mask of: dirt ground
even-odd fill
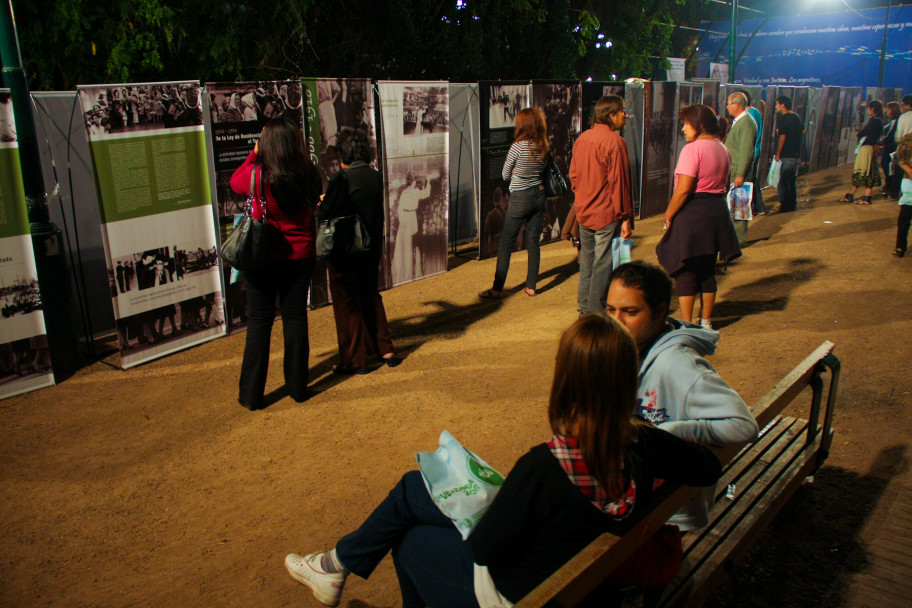
[[[0,402],[0,520],[0,606],[318,606],[308,590],[293,581],[282,567],[285,553],[326,549],[358,524],[404,472],[415,467],[414,452],[436,449],[438,435],[445,428],[505,474],[523,451],[549,437],[545,408],[558,336],[575,319],[576,265],[574,250],[565,241],[543,247],[540,294],[532,299],[522,293],[526,254],[515,253],[504,301],[480,301],[475,294],[490,285],[495,262],[452,257],[450,272],[386,292],[384,296],[402,366],[344,379],[330,374],[336,351],[331,309],[311,313],[312,386],[319,393],[300,406],[282,395],[281,332],[274,330],[269,385],[275,404],[251,413],[234,402],[244,334],[235,335],[123,372],[97,361],[57,386]],[[847,189],[849,166],[799,178],[799,212],[758,218],[752,223],[745,255],[722,273],[715,322],[722,335],[720,350],[710,359],[724,377],[751,404],[825,339],[833,341],[843,366],[832,454],[813,484],[800,492],[710,603],[714,606],[839,606],[854,573],[866,568],[865,542],[871,511],[897,487],[912,484],[908,465],[912,434],[912,384],[907,371],[912,331],[912,259],[891,258],[898,205],[880,198],[869,208],[834,202]],[[351,578],[342,603],[347,607],[388,607],[400,604],[392,563],[387,558],[369,581]],[[634,258],[654,261],[662,220],[654,218],[637,223]]]

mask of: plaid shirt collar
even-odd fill
[[[571,437],[555,435],[547,444],[552,454],[558,461],[570,480],[595,507],[617,519],[622,519],[629,515],[635,505],[636,487],[632,476],[629,480],[628,486],[619,498],[615,500],[609,500],[607,493],[597,480],[589,474],[588,467],[584,461],[576,439]]]

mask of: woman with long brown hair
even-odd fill
[[[499,245],[496,269],[492,288],[479,293],[481,298],[497,299],[501,298],[509,268],[511,255],[521,228],[525,223],[526,246],[528,253],[528,268],[524,292],[529,296],[535,296],[540,262],[540,240],[545,209],[545,196],[542,180],[542,175],[549,150],[545,117],[542,111],[536,108],[527,108],[518,112],[515,121],[515,137],[506,157],[501,177],[509,181],[510,200]]]
[[[278,294],[284,334],[284,377],[289,396],[298,403],[306,400],[309,364],[309,346],[307,312],[307,296],[316,256],[315,242],[314,211],[322,189],[319,173],[309,159],[301,129],[283,118],[274,118],[265,125],[253,150],[231,177],[230,184],[234,191],[243,195],[249,194],[251,177],[254,172],[256,193],[265,192],[265,205],[259,194],[251,212],[254,219],[260,219],[265,211],[267,219],[267,261],[261,269],[242,273],[246,286],[248,305],[248,323],[239,384],[238,402],[247,409],[256,410],[265,406],[264,395],[269,358],[271,330],[275,316],[275,302]]]
[[[418,470],[407,474],[357,530],[343,537],[330,552],[305,555],[289,554],[284,563],[292,577],[312,590],[317,599],[330,607],[338,604],[348,574],[367,578],[391,550],[405,608],[439,607],[485,608],[515,604],[603,532],[622,534],[648,512],[645,507],[658,483],[713,484],[722,472],[720,462],[708,449],[631,418],[636,405],[638,359],[634,339],[620,323],[601,314],[581,316],[564,334],[559,344],[548,412],[553,438],[534,447],[518,460],[467,542],[432,500]],[[677,529],[665,529],[645,543],[597,592],[600,606],[626,586],[659,587],[667,583],[680,566],[681,546]]]

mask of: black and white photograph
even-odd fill
[[[490,88],[489,124],[489,129],[513,128],[516,114],[522,109],[531,106],[529,84],[501,85],[494,84]]]
[[[46,335],[40,335],[19,339],[6,343],[0,344],[0,386],[31,377],[51,373],[51,359]],[[5,387],[1,392],[6,392]]]
[[[113,296],[144,290],[185,280],[189,274],[206,270],[216,267],[218,263],[218,256],[216,247],[205,248],[185,245],[173,245],[134,253],[113,259],[114,267],[108,271]]]
[[[393,286],[446,271],[447,254],[448,211],[449,207],[448,192],[447,156],[391,159],[387,161],[387,175],[390,225],[391,273]]]
[[[644,182],[640,213],[645,216],[657,213],[666,207],[670,193],[673,164],[678,160],[671,157],[674,147],[674,130],[678,120],[675,104],[677,82],[658,81],[649,83],[648,111],[644,165],[646,178]]]
[[[15,123],[11,100],[11,95],[8,93],[0,93],[0,143],[8,143],[17,141]]]
[[[18,277],[12,281],[0,286],[0,316],[5,319],[20,315],[24,315],[42,310],[42,304],[37,277]]]
[[[257,122],[261,125],[275,117],[284,116],[296,124],[301,124],[303,113],[303,99],[300,81],[295,80],[287,81],[267,81],[224,83],[207,83],[206,87],[210,102],[210,113],[213,124],[248,122]]]
[[[224,324],[220,292],[213,292],[155,308],[117,320],[116,322],[121,351],[137,351],[171,342],[180,338],[185,338]]]
[[[421,135],[448,132],[449,120],[448,112],[449,96],[447,87],[419,87],[405,86],[403,90],[402,103],[403,135]]]
[[[122,85],[106,87],[86,87],[80,89],[80,98],[89,138],[95,139],[108,134],[132,133],[153,130],[204,125],[200,97],[200,85],[193,83],[170,84]]]

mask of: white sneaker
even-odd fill
[[[709,329],[713,329],[710,319],[705,319],[701,318],[700,323],[700,325],[704,328]]]
[[[341,573],[328,573],[323,571],[321,567],[322,553],[301,556],[297,554],[290,554],[285,557],[285,567],[293,578],[309,588],[313,593],[316,599],[327,606],[334,607],[339,604],[341,594],[344,587],[346,577]]]

